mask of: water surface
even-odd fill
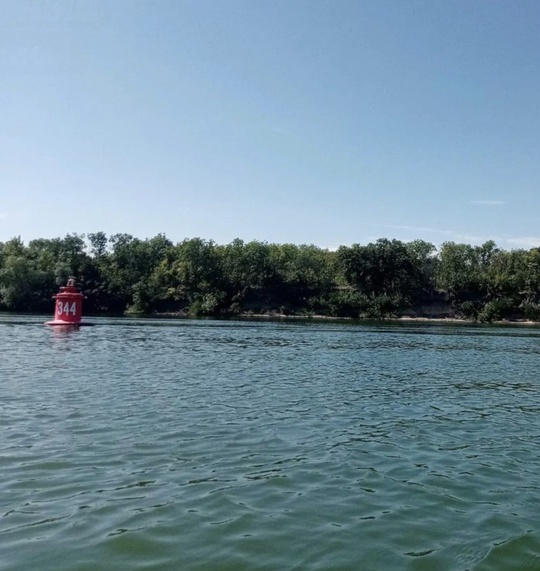
[[[540,434],[540,331],[536,329],[427,325],[365,325],[318,323],[96,319],[97,326],[64,333],[42,326],[42,318],[2,316],[0,328],[0,570],[288,570],[540,570],[540,464],[538,446]]]

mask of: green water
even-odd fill
[[[95,320],[98,326],[64,333],[41,326],[43,319],[2,316],[0,326],[0,569],[5,570],[375,570],[540,570],[540,330],[523,328],[484,328],[423,325],[397,326],[303,323],[128,320]]]

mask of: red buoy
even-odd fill
[[[69,278],[66,286],[60,288],[61,292],[52,298],[56,300],[54,320],[45,323],[46,325],[55,326],[69,326],[86,325],[81,323],[82,315],[82,301],[85,297],[76,286],[74,278]]]

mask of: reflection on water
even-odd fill
[[[97,327],[66,331],[43,327],[41,318],[0,318],[0,537],[3,569],[247,569],[456,569],[535,569],[540,567],[540,534],[536,507],[540,498],[539,461],[535,444],[540,434],[538,363],[540,332],[535,329],[366,324],[96,319]]]

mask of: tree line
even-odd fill
[[[490,240],[481,246],[446,242],[437,249],[433,244],[420,240],[409,242],[383,239],[364,245],[341,246],[335,252],[310,245],[278,244],[237,239],[224,246],[198,237],[174,243],[162,234],[143,240],[127,234],[108,235],[99,232],[86,235],[70,234],[62,238],[32,240],[26,245],[19,237],[0,243],[0,310],[50,313],[52,307],[51,296],[74,275],[85,296],[85,313],[219,315],[254,314],[318,315],[359,318],[380,318],[403,315],[429,315],[452,316],[484,321],[507,319],[525,319],[540,321],[540,248],[505,251]]]

